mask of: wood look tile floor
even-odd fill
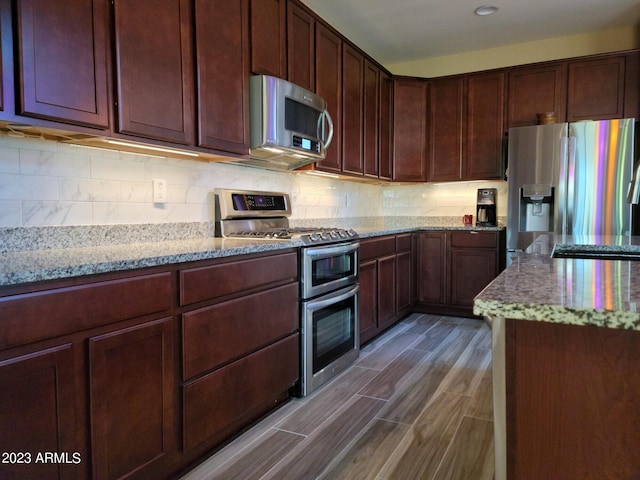
[[[413,314],[363,348],[359,361],[340,376],[305,398],[292,400],[257,424],[184,476],[181,480],[230,479],[292,479],[404,480],[437,479],[484,480],[494,477],[493,415],[491,363],[491,331],[482,320],[418,314]]]

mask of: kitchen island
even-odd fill
[[[496,479],[513,478],[566,478],[623,479],[640,477],[640,412],[636,406],[640,395],[640,372],[637,355],[640,350],[640,263],[632,261],[552,257],[554,246],[561,245],[563,251],[575,251],[579,257],[585,249],[637,253],[640,248],[640,237],[577,237],[542,235],[523,253],[513,258],[512,264],[477,296],[474,303],[474,313],[490,320],[493,333],[494,404],[496,452]]]

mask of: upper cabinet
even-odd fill
[[[314,17],[292,2],[288,2],[287,25],[288,80],[293,83],[314,92],[315,86],[314,82],[315,76],[315,60],[314,39],[315,21]]]
[[[193,103],[193,51],[192,44],[193,28],[192,3],[188,0],[137,0],[133,2],[115,0],[114,6],[118,103],[118,132],[135,136],[187,145],[193,144],[194,132]]]
[[[342,84],[343,88],[342,107],[342,153],[343,172],[348,173],[362,175],[364,171],[363,160],[363,135],[364,123],[363,119],[364,111],[363,101],[364,71],[364,57],[354,48],[343,43],[343,73]]]
[[[384,179],[391,180],[393,172],[393,88],[393,81],[392,76],[381,70],[379,73],[379,136],[379,178]]]
[[[638,53],[623,55],[605,56],[598,58],[568,62],[568,88],[567,121],[594,120],[634,117],[638,116]]]
[[[566,82],[567,66],[565,62],[540,65],[517,67],[508,72],[508,95],[507,128],[532,125],[537,124],[537,114],[547,112],[555,112],[558,121],[563,123],[566,119]]]
[[[505,100],[505,84],[503,72],[471,74],[467,78],[467,94],[465,148],[463,156],[463,180],[478,180],[501,179],[503,175],[504,104]]]
[[[341,172],[342,158],[342,137],[341,133],[342,117],[342,40],[328,28],[319,22],[316,27],[316,47],[315,54],[316,62],[315,73],[316,93],[327,101],[327,108],[332,118],[334,126],[334,134],[333,139],[326,152],[325,159],[316,162],[316,167],[321,170],[332,172]]]
[[[107,34],[108,2],[104,0],[18,0],[16,4],[15,36],[18,59],[17,81],[15,85],[18,90],[15,113],[19,115],[105,129],[109,127],[108,94],[108,39]],[[3,47],[8,36],[4,29],[7,11],[3,11]]]
[[[198,146],[241,154],[249,154],[249,98],[248,85],[249,71],[248,0],[229,0],[219,3],[206,0],[195,0],[196,41],[198,136]]]
[[[429,86],[426,80],[414,78],[396,78],[393,85],[394,95],[393,116],[394,120],[393,143],[393,164],[394,168],[393,179],[397,181],[426,181],[427,177],[427,110]]]
[[[283,78],[287,78],[287,55],[286,42],[287,34],[286,30],[287,0],[251,0],[250,6],[251,14],[250,26],[251,40],[251,71],[255,74],[263,74]]]
[[[429,123],[429,181],[486,180],[502,178],[504,107],[504,72],[492,72],[453,77],[430,81]]]
[[[364,70],[363,101],[363,107],[364,111],[363,120],[363,151],[364,175],[374,178],[378,178],[380,173],[379,164],[379,152],[380,148],[379,139],[379,131],[381,118],[380,101],[380,71],[378,67],[368,60],[365,60]]]

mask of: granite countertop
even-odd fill
[[[213,226],[209,224],[108,225],[64,227],[32,227],[0,229],[0,287],[109,272],[121,271],[246,254],[280,250],[302,246],[301,242],[220,238],[213,237]],[[291,226],[310,226],[348,228],[355,228],[362,238],[423,230],[439,230],[446,229],[499,231],[505,227],[463,227],[459,218],[443,217],[366,217],[354,219],[320,219],[291,222]]]
[[[610,260],[575,258],[552,258],[553,249],[557,246],[563,251],[576,253],[610,251],[626,253],[640,253],[640,237],[555,236],[550,234],[541,236],[524,252],[515,257],[512,263],[488,286],[476,298],[474,304],[474,314],[487,317],[497,317],[624,329],[640,330],[640,262],[624,260]]]

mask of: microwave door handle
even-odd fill
[[[327,138],[323,143],[325,149],[327,149],[331,143],[333,138],[334,130],[334,125],[331,117],[328,111],[326,110],[325,109],[321,118],[322,119],[322,123],[324,123],[324,119],[325,117],[329,126],[329,132]]]

